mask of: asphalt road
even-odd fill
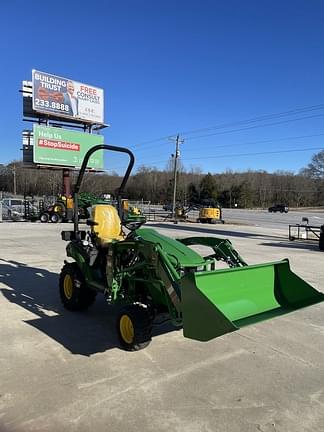
[[[116,335],[113,312],[107,306],[103,296],[98,295],[95,304],[85,313],[73,313],[63,309],[58,292],[58,276],[64,260],[66,243],[59,238],[62,228],[71,229],[71,225],[28,223],[0,223],[1,252],[0,259],[0,432],[7,432],[152,432],[323,432],[324,418],[324,302],[301,310],[253,325],[204,343],[184,338],[181,331],[165,326],[155,328],[151,344],[142,351],[131,353],[121,350]],[[318,290],[324,292],[323,254],[313,242],[288,242],[285,229],[276,223],[276,228],[243,224],[205,225],[194,223],[181,223],[176,225],[169,223],[147,224],[170,237],[203,236],[216,236],[229,239],[249,264],[269,262],[289,257],[292,270]],[[285,219],[290,214],[270,216]],[[254,218],[269,216],[256,212]]]
[[[255,210],[233,209],[223,209],[223,217],[226,222],[240,223],[263,227],[274,227],[287,228],[289,224],[302,224],[302,218],[308,218],[309,224],[319,226],[324,224],[324,208],[322,211],[304,210],[291,210],[287,213],[270,213],[266,210]]]
[[[308,218],[310,225],[319,226],[324,224],[324,210],[301,209],[295,210],[291,210],[287,213],[270,213],[266,210],[235,209],[223,208],[222,212],[225,223],[234,223],[264,227],[288,229],[288,224],[302,224],[302,218]],[[150,205],[150,207],[146,206],[144,207],[145,211],[157,212],[165,218],[169,212],[163,211],[161,206]],[[190,211],[189,216],[191,220],[196,220],[198,217],[198,211]]]

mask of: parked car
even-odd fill
[[[273,206],[268,208],[269,213],[270,212],[273,212],[288,213],[289,209],[290,208],[286,205],[282,204],[277,204]]]
[[[3,198],[2,201],[2,216],[4,220],[19,220],[23,219],[24,215],[24,200],[22,199],[13,198],[9,197],[10,198]]]

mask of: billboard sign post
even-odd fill
[[[104,137],[101,135],[92,134],[59,128],[34,125],[33,132],[34,137],[33,154],[33,162],[38,164],[47,165],[52,165],[68,167],[80,167],[87,151],[94,146],[100,144],[104,144]],[[98,151],[90,158],[88,168],[102,170],[104,165],[103,158],[103,151]]]
[[[102,124],[104,123],[104,91],[102,89],[51,74],[33,70],[32,73],[32,81],[33,93],[32,98],[33,110],[37,112],[43,113],[57,117],[69,118],[83,122]]]

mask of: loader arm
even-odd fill
[[[188,238],[178,239],[181,243],[188,246],[193,245],[198,245],[207,246],[213,248],[214,254],[204,258],[213,258],[219,261],[223,261],[227,263],[231,267],[242,267],[248,265],[239,254],[233,247],[231,242],[227,239],[214,238],[206,237],[190,237]]]

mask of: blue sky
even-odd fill
[[[58,0],[53,3],[35,0],[28,2],[13,0],[1,3],[1,19],[0,34],[2,98],[1,122],[2,126],[0,164],[21,158],[21,131],[29,125],[22,121],[22,98],[18,91],[24,79],[30,80],[32,68],[94,85],[105,89],[105,121],[112,126],[104,131],[106,143],[132,148],[136,157],[136,166],[145,165],[164,168],[175,146],[167,137],[180,133],[185,140],[181,147],[181,157],[186,168],[199,167],[204,172],[243,171],[248,169],[273,171],[288,170],[295,172],[309,163],[313,154],[323,149],[324,131],[324,2],[320,0],[244,0],[150,0],[98,1],[87,2]],[[115,156],[108,156],[105,167],[120,172],[126,162]],[[290,111],[287,114],[251,123],[236,123],[246,120]]]

